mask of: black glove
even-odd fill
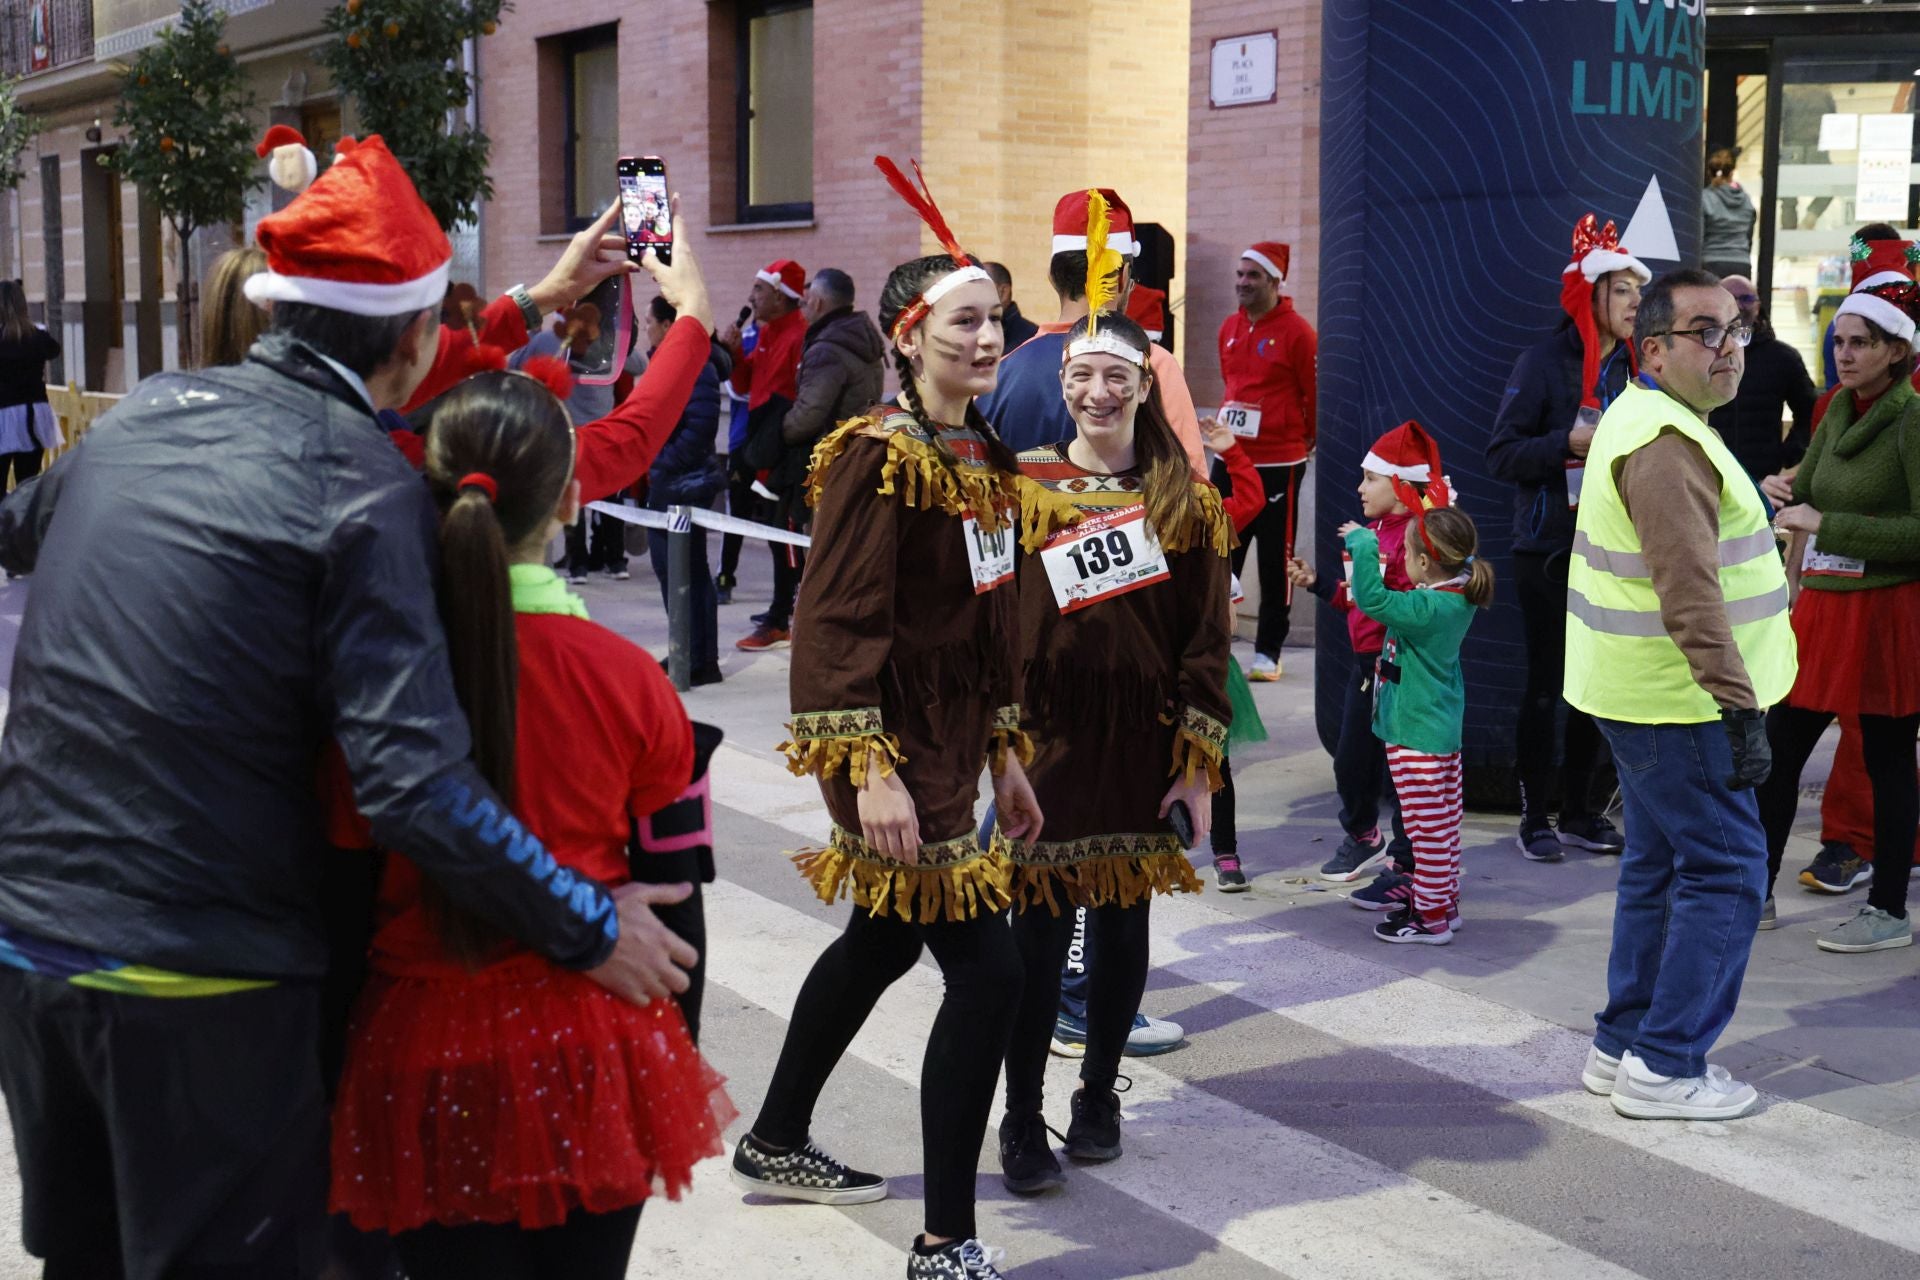
[[[1756,708],[1728,708],[1720,713],[1732,753],[1733,773],[1726,781],[1730,789],[1738,791],[1757,786],[1765,781],[1771,772],[1772,760],[1770,745],[1766,734],[1764,713]]]

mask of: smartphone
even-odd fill
[[[1191,812],[1185,802],[1176,800],[1170,807],[1167,816],[1168,824],[1184,849],[1192,849],[1195,842],[1195,832]]]
[[[671,206],[666,165],[658,156],[621,157],[616,164],[624,230],[630,259],[639,264],[647,249],[651,248],[662,265],[671,263],[673,242]]]
[[[589,385],[607,385],[616,382],[624,368],[636,331],[636,322],[632,307],[632,292],[625,275],[615,275],[605,279],[583,300],[580,309],[585,311],[589,303],[594,326],[591,339],[573,350],[569,358],[578,382]]]

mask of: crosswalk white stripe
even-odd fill
[[[1412,1268],[1426,1280],[1535,1280],[1545,1273],[1594,1280],[1631,1280],[1638,1275],[1310,1134],[1285,1126],[1140,1061],[1128,1061],[1133,1087],[1123,1100],[1130,1156],[1098,1168],[1076,1166],[1072,1178],[1094,1177],[1296,1280],[1377,1280],[1384,1267]],[[808,966],[795,958],[814,955],[838,933],[837,927],[724,880],[708,889],[709,980],[786,1019]],[[853,1045],[852,1054],[917,1087],[928,1024],[942,994],[939,973],[918,965],[890,990]],[[816,1139],[855,1163],[868,1159],[861,1134],[819,1135]],[[1074,1087],[1074,1064],[1055,1062],[1048,1093],[1059,1101]],[[1353,1228],[1356,1222],[1390,1223],[1390,1241]]]
[[[1386,1053],[1480,1088],[1563,1122],[1909,1251],[1920,1252],[1920,1219],[1907,1203],[1913,1168],[1920,1165],[1920,1142],[1806,1105],[1763,1094],[1763,1110],[1733,1123],[1628,1122],[1578,1087],[1577,1073],[1590,1039],[1556,1023],[1280,932],[1254,927],[1204,896],[1174,895],[1155,904],[1152,927],[1155,964],[1195,983],[1229,994],[1363,1048]],[[716,798],[731,806],[741,794],[731,784],[736,773],[763,796],[780,793],[782,810],[797,821],[756,813],[802,834],[825,829],[814,783],[780,772],[777,789],[765,771],[778,765],[725,747],[715,762]],[[1181,939],[1218,936],[1221,924],[1234,925],[1233,946],[1196,954]],[[815,807],[811,825],[799,817],[810,799]]]

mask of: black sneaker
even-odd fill
[[[792,1151],[779,1155],[765,1150],[749,1134],[737,1144],[730,1172],[734,1183],[750,1191],[775,1197],[833,1205],[847,1205],[873,1202],[887,1197],[887,1181],[878,1175],[854,1170],[823,1152],[810,1139]]]
[[[1049,1144],[1050,1132],[1041,1114],[1036,1111],[1020,1115],[1008,1112],[999,1125],[999,1153],[1004,1184],[1009,1191],[1023,1195],[1031,1195],[1061,1186],[1064,1182],[1063,1171]]]
[[[723,573],[715,576],[716,603],[720,605],[731,605],[733,591],[737,584],[735,577],[729,574]]]
[[[1349,895],[1350,904],[1359,909],[1374,911],[1395,911],[1411,905],[1414,884],[1412,876],[1401,872],[1396,865],[1390,865],[1380,871],[1369,885],[1355,891]]]
[[[1396,912],[1375,926],[1374,933],[1378,940],[1389,943],[1404,944],[1447,945],[1454,939],[1449,924],[1428,925],[1409,908]]]
[[[1849,843],[1836,841],[1824,843],[1813,861],[1798,876],[1799,882],[1811,890],[1831,894],[1843,894],[1871,880],[1873,873],[1871,865],[1860,858]]]
[[[1213,859],[1213,864],[1216,886],[1221,892],[1232,893],[1249,891],[1250,885],[1237,853],[1217,853]]]
[[[1570,817],[1563,815],[1558,825],[1557,836],[1561,845],[1599,854],[1616,855],[1623,853],[1626,844],[1624,835],[1603,815],[1580,816]]]
[[[1332,857],[1321,867],[1320,878],[1325,881],[1344,883],[1359,879],[1386,857],[1385,846],[1377,831],[1364,838],[1348,835]]]
[[[1005,1251],[987,1245],[975,1238],[948,1242],[929,1254],[921,1252],[917,1244],[908,1254],[907,1280],[1004,1280],[995,1265],[1003,1259]]]
[[[1551,825],[1543,821],[1536,823],[1524,818],[1516,842],[1518,848],[1528,860],[1539,862],[1558,862],[1564,859],[1564,850]]]
[[[1072,1119],[1065,1140],[1065,1151],[1069,1158],[1077,1161],[1100,1162],[1114,1159],[1122,1154],[1120,1136],[1120,1104],[1117,1092],[1110,1090],[1094,1092],[1082,1087],[1073,1093],[1071,1101]]]
[[[750,621],[756,626],[765,626],[773,615],[771,610],[756,614],[750,616]]]

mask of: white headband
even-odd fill
[[[950,292],[964,284],[975,281],[993,282],[993,278],[981,267],[971,264],[947,274],[923,292],[922,299],[929,307],[935,305]]]
[[[1146,368],[1148,356],[1109,331],[1102,329],[1089,336],[1083,336],[1068,344],[1065,356],[1065,361],[1092,354],[1104,354],[1117,357],[1142,368]]]

